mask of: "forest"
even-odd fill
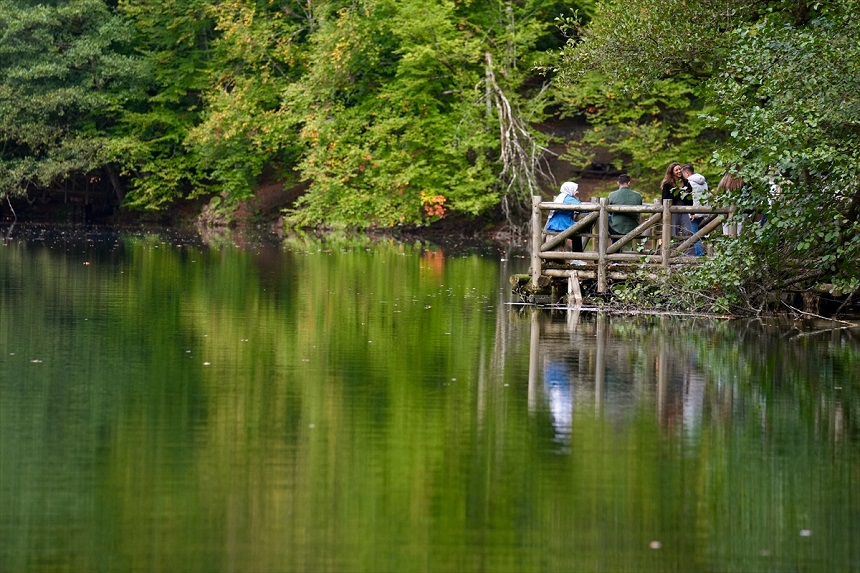
[[[744,239],[720,245],[720,255],[679,290],[710,295],[700,304],[723,309],[764,305],[768,293],[791,286],[825,283],[842,292],[860,291],[860,27],[857,0],[595,0],[120,0],[0,1],[0,198],[6,216],[15,201],[35,202],[80,187],[103,192],[124,211],[163,212],[192,199],[213,217],[228,220],[242,203],[266,188],[283,208],[284,225],[295,228],[361,229],[431,226],[447,218],[491,220],[522,227],[532,194],[553,195],[559,186],[549,165],[563,161],[575,175],[598,169],[631,173],[647,199],[655,197],[666,165],[673,160],[692,163],[715,186],[726,171],[743,178],[747,185],[710,197],[713,204],[736,205],[739,213],[767,213],[767,226],[752,226]],[[636,296],[662,297],[666,285]]]

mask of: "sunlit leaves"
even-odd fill
[[[533,173],[533,165],[513,170],[502,143],[508,126],[515,123],[525,147],[539,150],[543,142],[534,126],[546,116],[547,85],[536,81],[532,69],[536,51],[560,45],[552,19],[574,7],[557,0],[485,2],[363,0],[355,3],[338,0],[263,2],[252,0],[120,0],[113,9],[96,0],[47,5],[4,4],[0,11],[4,37],[0,50],[6,76],[0,92],[5,138],[16,143],[0,176],[9,185],[49,186],[55,174],[85,178],[106,162],[131,185],[124,204],[131,207],[161,209],[181,198],[209,193],[228,205],[250,196],[261,183],[272,182],[310,192],[297,207],[304,213],[293,220],[306,224],[385,225],[426,222],[442,215],[435,207],[430,218],[421,197],[445,197],[445,211],[474,215],[491,211],[510,195],[518,173]],[[64,148],[38,174],[39,154],[53,146]],[[73,156],[94,136],[102,138],[89,155]],[[523,154],[516,160],[533,162],[535,155]],[[124,84],[137,79],[137,93]],[[71,21],[76,10],[88,16]]]
[[[421,224],[439,217],[439,209],[427,210],[422,198],[444,196],[444,208],[471,215],[487,212],[500,203],[498,176],[501,171],[499,122],[485,86],[487,59],[505,63],[496,73],[514,104],[527,103],[516,91],[524,86],[529,47],[548,31],[524,16],[540,4],[464,5],[446,1],[433,2],[372,0],[344,7],[320,19],[310,45],[308,74],[285,90],[287,107],[304,118],[301,131],[307,150],[298,167],[310,186],[290,218],[297,224],[337,223],[355,226]],[[540,103],[531,119],[540,119]]]
[[[598,3],[593,19],[577,30],[577,36],[570,41],[562,54],[562,63],[559,70],[562,81],[572,82],[582,78],[588,72],[595,71],[609,78],[622,80],[627,86],[636,87],[657,80],[674,77],[681,73],[704,77],[710,73],[713,53],[724,48],[722,33],[736,23],[744,5],[742,1],[699,0],[692,2],[685,0],[637,0],[633,2],[617,0],[608,0]]]

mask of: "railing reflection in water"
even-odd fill
[[[623,339],[616,337],[608,315],[604,313],[583,313],[577,308],[560,311],[531,310],[530,320],[531,330],[528,393],[528,406],[531,414],[548,409],[557,439],[563,443],[569,440],[576,413],[593,407],[594,417],[604,417],[621,424],[645,408],[652,407],[660,425],[668,431],[682,431],[688,435],[701,426],[704,405],[706,379],[704,371],[698,367],[694,351],[672,338],[672,327],[665,323],[661,329],[659,318],[651,328],[640,329],[638,325]],[[717,399],[721,401],[726,397],[718,395]]]

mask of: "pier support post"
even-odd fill
[[[532,199],[531,234],[531,279],[532,287],[537,288],[539,279],[542,272],[541,261],[539,254],[541,243],[541,234],[542,230],[540,205],[541,201],[541,197],[535,194]]]
[[[573,271],[568,278],[568,307],[579,307],[582,303],[582,295],[578,275],[578,271]]]
[[[600,207],[598,223],[598,258],[597,281],[597,289],[598,293],[604,293],[607,291],[606,258],[607,250],[609,239],[608,218],[608,214],[606,210],[607,198],[600,198]]]
[[[663,216],[662,235],[661,239],[662,243],[661,247],[662,263],[662,267],[666,270],[668,270],[670,257],[672,230],[672,215],[670,211],[671,203],[671,199],[663,200]]]

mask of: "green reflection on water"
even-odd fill
[[[220,243],[214,246],[163,236],[12,241],[0,252],[0,319],[0,571],[645,571],[856,570],[860,564],[860,454],[858,450],[858,338],[853,329],[813,332],[721,321],[613,317],[512,308],[504,305],[509,269],[499,255],[453,254],[417,244],[295,241],[281,245]]]

